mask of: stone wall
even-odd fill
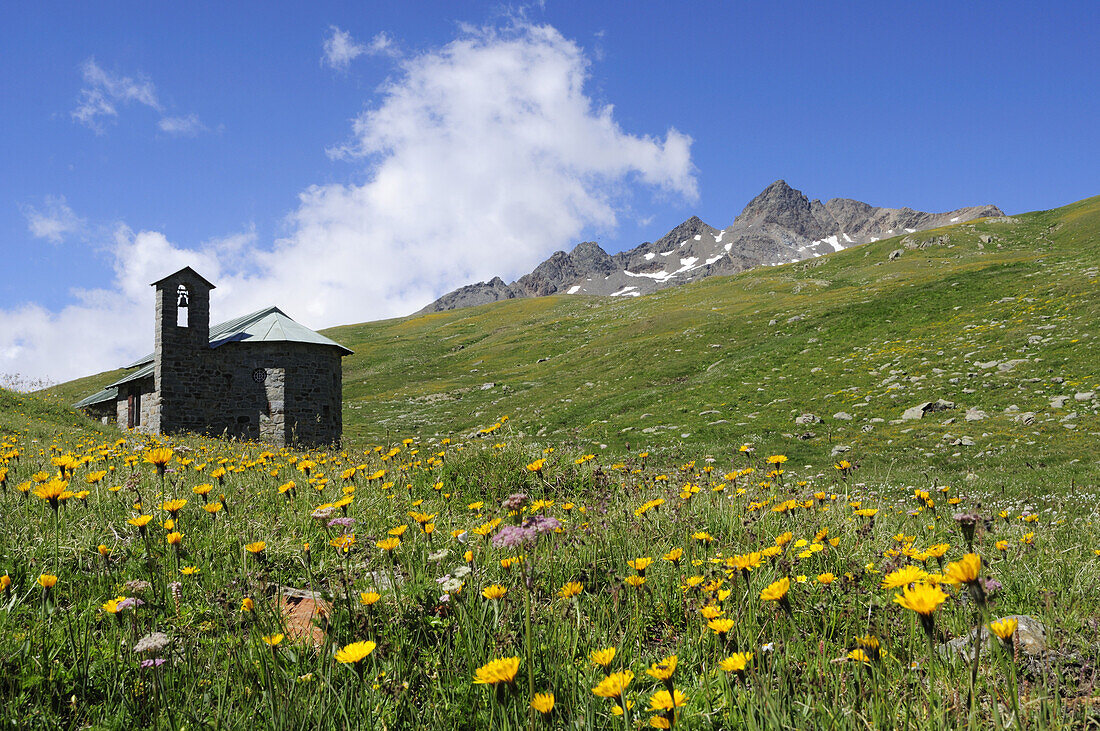
[[[281,342],[254,342],[240,341],[192,354],[186,369],[174,364],[164,364],[162,372],[172,374],[186,371],[186,382],[193,391],[185,413],[170,413],[168,404],[162,399],[161,423],[170,425],[166,431],[188,431],[210,435],[259,440],[281,446],[294,443],[311,444],[329,444],[339,442],[342,429],[341,405],[342,385],[340,352],[331,346]]]
[[[119,397],[114,403],[114,421],[120,429],[128,429],[128,396],[132,391],[138,399],[139,418],[140,422],[135,431],[146,433],[156,433],[154,426],[158,421],[158,402],[157,395],[153,391],[153,378],[144,378],[139,381],[125,384],[119,387]]]

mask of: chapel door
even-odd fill
[[[137,399],[134,393],[129,393],[127,401],[127,427],[131,429],[136,426],[137,404]]]

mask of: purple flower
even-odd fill
[[[536,515],[529,518],[523,522],[523,528],[534,531],[536,535],[544,535],[548,533],[556,531],[561,525],[560,521],[553,517],[542,515]]]
[[[129,597],[118,603],[118,610],[121,611],[128,609],[135,609],[145,604],[144,600],[134,597]]]
[[[506,525],[500,529],[496,535],[492,538],[493,545],[498,548],[514,548],[533,541],[538,537],[534,530],[522,526]]]
[[[1002,583],[995,579],[989,578],[982,578],[981,581],[985,594],[990,597],[996,595],[1003,587]]]
[[[516,493],[511,495],[502,502],[502,507],[508,511],[518,510],[526,503],[528,496],[524,493]]]
[[[142,660],[141,665],[141,669],[147,669],[161,666],[167,661],[162,658],[151,659]]]
[[[339,526],[345,528],[349,528],[355,524],[356,520],[350,517],[338,517],[328,522],[328,527]]]

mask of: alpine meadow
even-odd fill
[[[151,435],[100,424],[73,411],[70,405],[126,375],[114,370],[27,394],[0,389],[0,702],[9,728],[709,729],[714,728],[1093,728],[1100,725],[1100,472],[1100,203],[1100,196],[1052,210],[982,218],[870,242],[802,261],[715,276],[633,297],[568,295],[523,298],[323,330],[355,353],[343,359],[343,442],[328,448],[303,449],[189,434]]]

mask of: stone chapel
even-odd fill
[[[210,327],[210,291],[216,287],[192,269],[186,267],[152,284],[155,289],[155,351],[125,367],[134,371],[73,406],[104,422],[147,433],[167,434],[185,432],[258,440],[278,445],[323,445],[339,443],[342,432],[342,358],[353,352],[293,320],[274,306]]]

